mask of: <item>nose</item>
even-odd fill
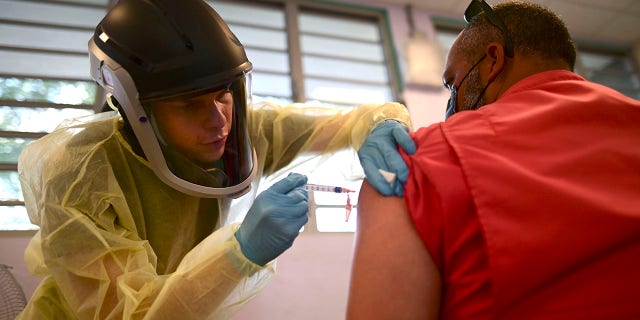
[[[223,111],[223,107],[218,104],[214,99],[208,108],[206,108],[206,113],[203,120],[204,122],[204,126],[208,128],[221,128],[225,126],[227,117]]]

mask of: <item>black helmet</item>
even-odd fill
[[[166,183],[181,191],[203,197],[236,196],[246,192],[256,171],[254,152],[248,137],[246,114],[251,95],[250,86],[250,73],[252,66],[241,43],[214,9],[202,0],[120,0],[107,14],[97,26],[89,44],[92,77],[110,94],[117,100],[140,145],[156,174]],[[153,103],[169,99],[178,99],[200,95],[221,89],[230,90],[233,96],[233,122],[229,131],[224,154],[214,169],[195,164],[175,150],[165,139],[154,114]]]
[[[136,0],[121,0],[104,18],[96,27],[93,39],[99,49],[128,71],[135,83],[139,93],[139,99],[144,102],[148,100],[167,98],[206,90],[227,85],[239,77],[249,72],[252,68],[242,45],[219,15],[205,1],[195,0],[154,0],[150,1]],[[100,37],[104,34],[109,37],[109,41],[101,41]]]

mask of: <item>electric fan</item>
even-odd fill
[[[0,320],[14,320],[26,305],[26,299],[23,290],[15,278],[10,271],[11,267],[0,263]]]

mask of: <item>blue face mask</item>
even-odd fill
[[[453,85],[449,88],[451,95],[448,101],[445,116],[445,120],[457,112],[457,97],[458,89],[463,83],[476,66],[487,56],[485,55],[474,64],[460,82],[457,86]]]

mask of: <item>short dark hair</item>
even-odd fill
[[[498,17],[503,21],[507,28],[509,36],[513,44],[514,50],[517,54],[525,56],[538,55],[544,58],[553,59],[561,59],[573,70],[576,60],[576,51],[574,43],[566,26],[559,16],[547,8],[537,4],[521,1],[511,1],[495,5],[493,9]],[[478,55],[478,50],[493,41],[504,42],[501,31],[490,23],[481,13],[469,22],[468,26],[463,30],[462,48],[466,54]]]

